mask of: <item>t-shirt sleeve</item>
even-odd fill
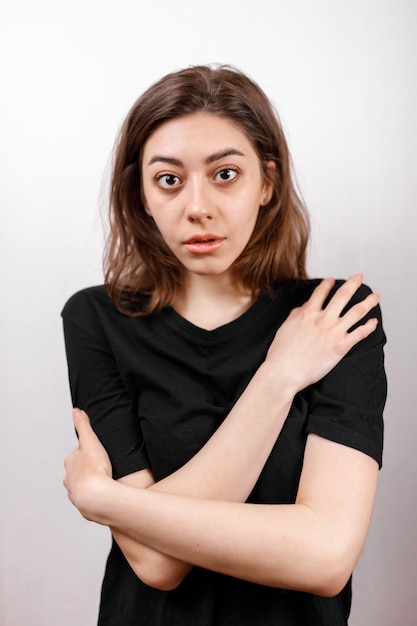
[[[381,468],[382,462],[383,436],[383,411],[386,399],[387,387],[384,365],[383,345],[387,342],[382,326],[381,313],[379,305],[367,315],[365,320],[374,317],[378,317],[378,325],[376,330],[364,340],[358,343],[329,374],[311,388],[310,411],[306,426],[307,432],[314,433],[328,439],[362,451],[375,459]],[[368,287],[362,286],[354,296],[349,306],[364,299],[371,291]]]
[[[148,461],[135,405],[124,383],[114,354],[100,318],[99,306],[90,295],[88,289],[77,293],[67,302],[62,313],[70,386],[73,405],[85,410],[89,416],[93,428],[109,455],[115,479],[149,467]]]

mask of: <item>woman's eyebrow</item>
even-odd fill
[[[234,148],[226,148],[207,157],[206,162],[208,164],[212,163],[216,161],[224,158],[228,156],[234,155],[241,156],[245,156],[242,152]]]
[[[228,156],[234,155],[241,156],[246,156],[242,152],[234,148],[227,148],[209,155],[206,160],[206,163],[209,164],[222,159]],[[178,167],[183,167],[183,162],[177,158],[161,155],[154,155],[148,163],[148,166],[152,165],[153,163],[160,162],[172,165]]]
[[[183,167],[183,163],[178,159],[171,157],[160,155],[154,155],[150,160],[148,164],[148,166],[149,166],[156,162],[160,162],[170,164],[179,167]]]

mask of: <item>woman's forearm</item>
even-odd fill
[[[226,418],[209,440],[191,460],[176,472],[151,486],[152,490],[217,500],[244,502],[252,490],[279,435],[289,411],[295,394],[280,383],[280,377],[263,365],[258,370]]]
[[[296,572],[301,568],[307,581],[313,582],[316,568],[306,558],[309,537],[299,529],[304,519],[305,527],[314,532],[314,515],[304,507],[284,506],[280,507],[280,516],[276,515],[277,506],[219,502],[158,493],[146,493],[139,490],[127,491],[123,490],[111,494],[113,506],[109,515],[106,510],[96,521],[118,527],[145,546],[150,546],[174,559],[178,559],[209,569],[262,584],[291,588],[300,588],[300,579]],[[289,541],[293,546],[296,535],[299,542],[297,551],[291,550],[291,558],[287,558]],[[289,566],[296,571],[289,571]]]
[[[333,537],[330,526],[326,527],[309,507],[301,504],[293,505],[253,505],[238,503],[219,502],[133,489],[118,485],[116,490],[113,484],[104,497],[104,506],[100,516],[96,514],[96,521],[118,528],[139,542],[174,559],[261,584],[330,595],[339,591],[346,582],[346,573],[342,554],[335,559],[332,543]],[[340,572],[336,570],[340,562]],[[109,500],[113,506],[108,507]]]

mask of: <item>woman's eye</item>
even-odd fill
[[[158,185],[165,189],[167,189],[172,188],[177,186],[181,183],[181,179],[177,176],[172,174],[164,174],[156,177],[156,182],[157,180]]]
[[[223,168],[216,173],[215,178],[217,181],[224,182],[232,181],[233,180],[237,177],[238,173],[235,169],[231,168]]]

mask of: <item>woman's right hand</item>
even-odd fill
[[[112,469],[108,455],[92,428],[87,414],[76,407],[73,411],[74,424],[79,440],[79,445],[66,458],[64,462],[66,473],[63,483],[67,491],[68,497],[72,503],[87,520],[100,522],[95,517],[95,495],[102,491],[102,486],[112,481]]]
[[[376,329],[378,322],[376,318],[371,318],[351,332],[347,332],[365,317],[378,303],[380,295],[372,293],[362,301],[354,305],[341,317],[342,312],[362,283],[362,275],[358,274],[351,277],[338,289],[325,307],[323,307],[335,282],[332,278],[324,279],[316,288],[309,299],[300,307],[293,309],[288,317],[278,330],[268,352],[263,368],[272,369],[272,373],[279,373],[280,379],[295,393],[316,382],[329,373],[353,346],[370,335]]]

